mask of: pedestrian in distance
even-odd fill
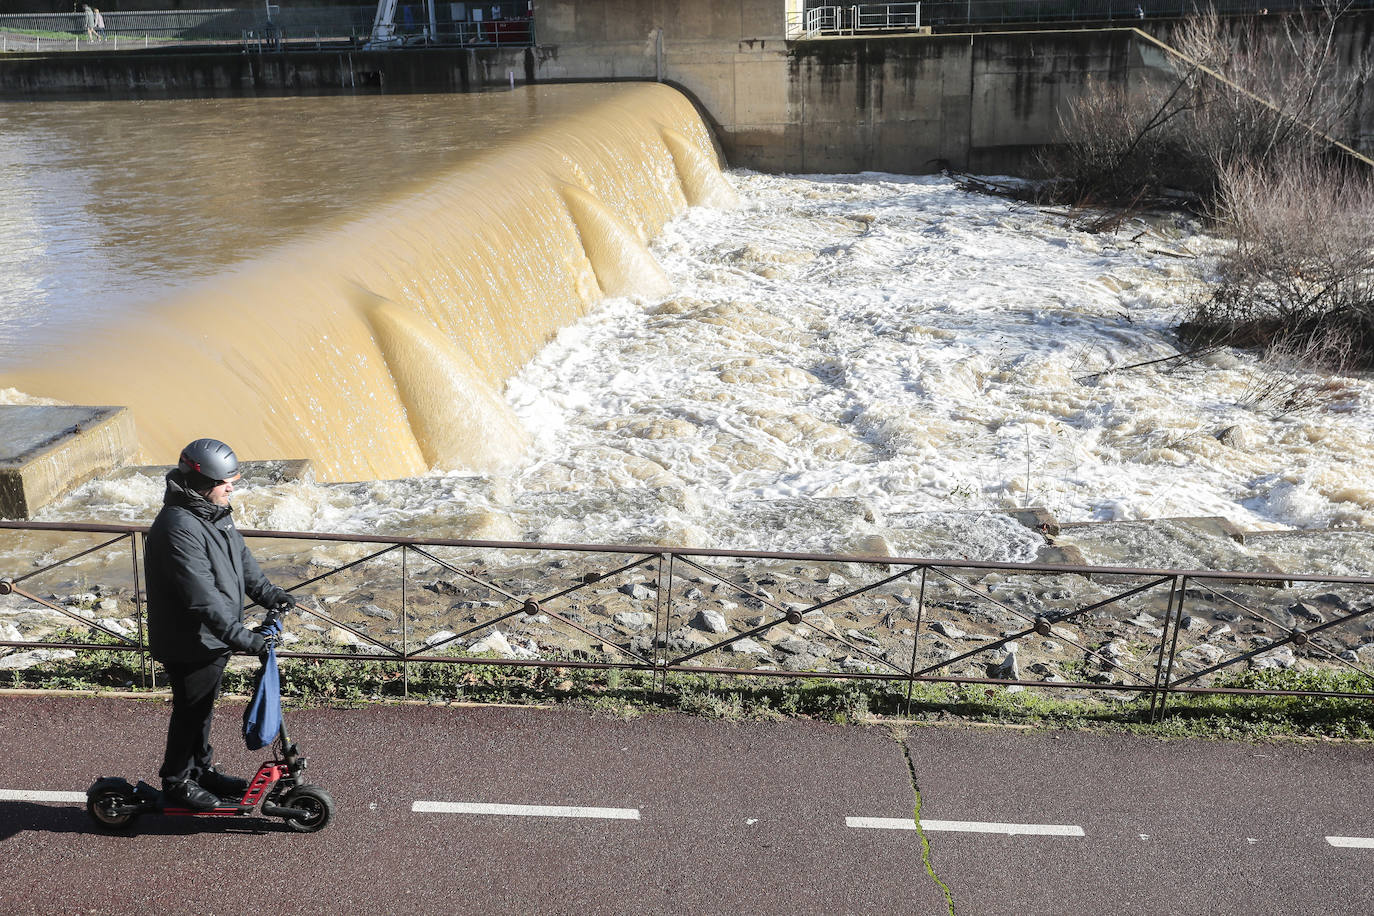
[[[94,26],[98,41],[104,42],[106,25],[102,12],[99,8],[94,8]]]
[[[163,763],[159,772],[168,803],[205,811],[215,807],[219,797],[243,797],[248,781],[221,773],[215,768],[210,736],[213,713],[227,662],[234,652],[263,656],[269,647],[262,626],[251,630],[244,626],[243,610],[246,596],[265,608],[285,611],[296,605],[291,595],[265,578],[234,524],[230,498],[241,472],[234,450],[221,441],[209,438],[192,441],[181,453],[177,467],[167,474],[164,503],[144,542],[150,652],[165,667],[172,692],[172,708]]]
[[[96,20],[93,8],[87,4],[83,4],[82,8],[83,14],[83,21],[86,37],[88,41],[96,41]]]

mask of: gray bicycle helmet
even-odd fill
[[[178,466],[181,471],[201,483],[208,481],[211,487],[222,481],[232,479],[239,474],[239,463],[234,451],[226,444],[213,438],[203,438],[191,442],[181,451]]]

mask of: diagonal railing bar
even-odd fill
[[[1216,597],[1244,611],[1282,631],[1289,631],[1291,637],[1293,629],[1280,622],[1271,619],[1258,611],[1211,587],[1204,581],[1194,579],[1197,585]],[[1354,611],[1312,629],[1299,632],[1309,638],[1313,635],[1332,626],[1350,621],[1374,611],[1374,603],[1364,608]],[[1317,643],[1309,642],[1311,646],[1339,663],[1369,677],[1374,677],[1374,672],[1356,663],[1352,663]]]
[[[94,619],[86,617],[66,608],[41,598],[11,584],[8,589],[14,593],[64,615],[85,625],[89,626],[115,638],[126,645],[134,647],[141,647],[140,643],[112,629],[101,624]],[[42,645],[40,642],[34,645]]]
[[[906,577],[923,567],[917,566],[911,566],[900,572],[886,577],[880,580],[850,591],[834,598],[814,604],[801,613],[811,613],[842,602],[879,587],[900,578]]]
[[[1034,621],[1033,617],[995,598],[986,592],[960,580],[950,575],[938,566],[930,566],[930,570],[955,585],[1007,611],[1012,614],[1030,622]]]
[[[1321,624],[1309,630],[1294,628],[1285,636],[1270,643],[1233,658],[1223,661],[1203,670],[1175,681],[1170,687],[1176,687],[1198,679],[1216,671],[1244,661],[1287,644],[1294,643],[1301,647],[1309,643],[1311,636],[1346,622],[1352,618],[1342,618]],[[1360,616],[1369,611],[1367,609],[1354,616]]]
[[[526,612],[523,606],[486,621],[480,622],[461,632],[455,634],[433,643],[423,643],[417,649],[406,652],[404,657],[409,658],[416,656],[422,651],[433,652],[454,641],[460,639],[469,634],[485,628],[494,626],[514,616]]]
[[[94,546],[19,577],[10,580],[13,584],[18,584],[58,567],[69,563],[118,543],[127,538],[131,538],[133,534],[124,534],[98,545]]]
[[[1156,587],[1161,584],[1172,581],[1172,577],[1166,576],[1117,594],[1105,599],[1064,614],[1056,615],[1053,619],[1054,623],[1066,622],[1082,614]],[[917,675],[924,675],[966,659],[974,655],[995,649],[1015,639],[1035,631],[1034,625],[1017,636],[1006,637],[996,642],[981,645],[959,656],[924,669]],[[1097,659],[1105,665],[1140,681],[1143,685],[1147,681],[1142,675],[1118,664],[1110,658],[1086,646],[1070,634],[1063,637],[1081,651]],[[930,569],[955,584],[965,588],[974,594],[986,598],[999,606],[1005,605],[951,576],[934,565]],[[1006,607],[1010,612],[1027,620],[1032,619],[1012,608]]]
[[[469,581],[502,595],[509,600],[524,601],[520,597],[508,591],[439,558],[419,546],[411,546],[409,549],[425,557],[445,569]]]
[[[789,613],[792,609],[787,608],[769,598],[748,589],[685,557],[680,557],[683,563],[715,579],[721,583],[731,587],[743,594],[754,598],[764,604],[784,614]]]
[[[782,623],[790,622],[789,616],[785,615],[777,620],[767,621],[721,642],[696,650],[681,657],[670,663],[675,666],[679,666],[687,661],[724,648],[741,640],[764,632]],[[795,610],[792,614],[796,614]]]
[[[385,548],[336,568],[327,571],[319,575],[284,588],[285,591],[291,592],[343,572],[374,559],[402,548],[404,544],[393,544]],[[251,603],[244,607],[252,607]]]
[[[1034,625],[1020,632],[1008,635],[990,643],[984,643],[955,657],[942,661],[913,673],[912,677],[919,678],[939,670],[953,665],[979,654],[997,649],[1011,642],[1036,632]]]
[[[298,603],[295,608],[297,612],[306,613],[325,621],[331,625],[344,630],[380,648],[384,649],[397,658],[402,658],[403,654],[392,645],[379,640],[362,631],[340,621],[321,611],[306,606]]]
[[[585,574],[594,578],[584,578],[584,580],[569,587],[536,600],[542,602],[558,599],[577,591],[614,577],[622,573],[647,564],[653,560],[655,555],[651,554],[633,562],[606,573]]]
[[[819,602],[798,613],[804,615],[837,604],[898,579],[909,575],[922,567],[912,566],[900,572],[823,602]],[[822,636],[835,640],[850,649],[894,670],[899,674],[906,674],[900,667],[888,660],[854,644],[837,633],[816,628],[815,632]],[[669,661],[670,665],[682,664],[683,659]],[[697,651],[686,658],[696,657],[703,653]],[[716,647],[726,644],[719,642]]]
[[[605,637],[582,626],[554,610],[545,607],[541,604],[536,603],[539,611],[550,615],[564,624],[625,655],[638,661],[647,666],[653,665],[649,660],[638,654],[613,642],[607,641]]]

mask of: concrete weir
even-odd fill
[[[132,414],[124,407],[94,406],[0,405],[0,516],[11,519],[31,517],[38,510],[76,485],[132,462],[139,451]]]

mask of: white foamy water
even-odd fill
[[[1172,332],[1216,243],[1187,226],[1131,225],[1111,235],[1078,231],[1053,212],[960,191],[948,178],[880,175],[789,177],[733,172],[742,206],[729,212],[695,208],[669,225],[653,247],[675,290],[662,301],[608,300],[595,315],[566,330],[509,384],[506,396],[534,440],[519,470],[501,478],[454,475],[352,485],[285,484],[249,488],[238,497],[241,526],[575,542],[652,542],[713,547],[857,551],[881,534],[897,552],[1030,561],[1040,538],[999,514],[1007,508],[1044,505],[1063,522],[1223,515],[1246,529],[1374,526],[1374,388],[1370,378],[1296,379],[1319,403],[1286,415],[1276,399],[1257,396],[1275,376],[1248,354],[1232,351],[1086,378],[1095,372],[1176,354]],[[43,514],[46,519],[150,519],[161,497],[161,479],[140,477],[90,484]]]

